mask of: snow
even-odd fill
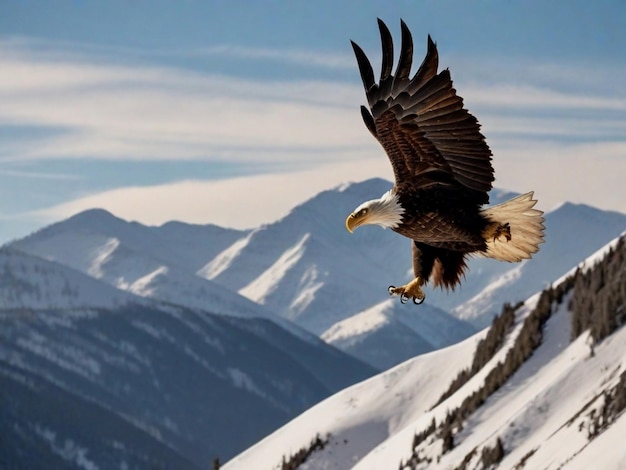
[[[374,447],[394,434],[433,405],[459,371],[471,364],[472,352],[483,333],[448,348],[419,356],[396,367],[354,386],[347,388],[308,410],[297,418],[225,465],[223,469],[280,468],[281,456],[293,454],[303,447],[307,447],[317,434],[323,437],[330,433],[332,444],[325,449],[323,465],[318,461],[310,468],[348,469]]]
[[[235,242],[198,271],[197,273],[199,276],[209,280],[213,279],[219,276],[222,272],[226,271],[248,243],[252,234],[251,234]]]
[[[515,282],[519,281],[522,275],[524,266],[529,260],[523,260],[515,267],[497,277],[475,296],[458,306],[453,310],[458,318],[470,320],[481,316],[485,310],[486,305],[493,305],[499,302],[498,297],[502,295],[502,291],[512,286]]]
[[[597,438],[593,440],[585,447],[570,461],[563,466],[563,470],[585,470],[596,468],[600,461],[603,470],[624,470],[626,467],[626,445],[624,445],[624,436],[626,436],[626,413],[623,413],[618,419],[609,429],[604,432],[601,439]]]
[[[124,286],[127,290],[137,295],[148,297],[154,296],[155,292],[154,285],[157,277],[168,273],[168,268],[164,266],[160,266],[160,267],[145,276],[138,279],[128,286],[129,287]]]
[[[261,437],[291,416],[341,388],[371,375],[373,370],[308,334],[293,335],[264,318],[223,316],[142,298],[120,290],[68,267],[4,247],[0,252],[0,324],[0,379],[3,384],[24,384],[36,397],[18,394],[7,402],[3,424],[22,426],[25,430],[40,421],[49,445],[39,446],[68,459],[68,466],[90,468],[90,462],[102,468],[111,468],[106,444],[99,440],[100,430],[91,427],[94,415],[106,421],[101,435],[129,436],[128,429],[110,425],[120,419],[152,435],[166,447],[195,462],[206,462],[215,455],[230,457],[252,441]],[[18,447],[13,456],[28,448],[29,435],[23,441],[21,431],[13,429],[7,442]],[[247,426],[236,436],[218,431],[245,421]],[[134,452],[118,452],[138,466]],[[36,462],[45,452],[35,451],[28,458]],[[66,413],[79,401],[81,413]],[[47,399],[52,404],[50,414],[46,408]],[[44,405],[29,408],[32,401]],[[152,279],[151,285],[168,271]],[[72,425],[63,426],[69,416]],[[227,295],[240,299],[235,293]]]
[[[87,458],[88,449],[80,446],[70,439],[65,439],[62,445],[56,442],[56,433],[50,429],[49,429],[38,424],[35,424],[35,433],[44,440],[49,445],[53,452],[61,457],[65,460],[76,465],[79,468],[87,470],[98,470],[99,468],[94,462]]]
[[[304,273],[300,281],[300,290],[296,297],[292,301],[289,307],[291,311],[297,315],[307,309],[308,306],[315,300],[317,291],[323,287],[325,283],[321,280],[317,280],[321,277],[316,265],[312,265]]]
[[[59,366],[64,369],[70,370],[77,374],[87,378],[100,374],[101,367],[99,362],[95,358],[87,356],[84,351],[69,345],[57,345],[49,343],[46,337],[36,332],[31,332],[30,337],[18,340],[16,344],[25,350],[46,358],[46,360]]]
[[[253,301],[263,304],[266,296],[276,290],[277,284],[300,259],[303,255],[304,247],[310,235],[306,234],[293,246],[288,249],[264,272],[251,283],[239,290],[239,293]]]
[[[401,304],[397,298],[391,298],[334,325],[320,336],[323,340],[383,370],[396,365],[412,357],[453,344],[466,338],[477,331],[469,324],[465,323],[430,305],[409,306]]]
[[[587,435],[592,410],[599,410],[603,402],[603,392],[615,386],[626,366],[626,328],[622,328],[595,346],[592,355],[587,332],[570,342],[571,318],[567,295],[544,326],[543,341],[526,362],[464,422],[463,429],[454,434],[455,447],[449,452],[441,456],[441,440],[429,438],[420,445],[420,455],[432,457],[431,462],[418,468],[439,469],[455,468],[476,448],[476,455],[469,459],[468,470],[481,468],[480,455],[484,446],[493,446],[499,437],[506,452],[499,468],[515,468],[525,458],[526,468],[559,469],[597,468],[626,469],[626,447],[622,444],[626,428],[626,412],[608,429],[589,442]],[[312,408],[226,464],[224,469],[278,468],[282,458],[308,446],[316,435],[329,436],[329,444],[322,450],[316,451],[302,468],[327,470],[395,468],[410,457],[415,433],[425,430],[434,418],[438,424],[449,411],[459,406],[467,396],[481,387],[488,373],[503,360],[521,329],[524,320],[539,299],[536,293],[516,314],[516,321],[503,346],[481,370],[451,396],[436,407],[431,408],[459,371],[470,365],[475,346],[486,330],[458,344],[420,356],[342,391]],[[581,265],[588,267],[603,256],[615,241],[597,252]]]
[[[251,377],[247,374],[239,369],[235,368],[227,368],[227,372],[231,379],[231,380],[235,387],[242,388],[260,397],[272,402],[273,404],[279,408],[281,408],[281,404],[270,398],[261,388],[256,385]]]
[[[359,336],[377,329],[384,325],[389,323],[390,319],[385,315],[385,311],[378,306],[374,306],[345,320],[338,322],[321,335],[322,339],[331,344],[342,342],[359,342]]]
[[[435,349],[455,343],[467,337],[477,331],[470,325],[460,321],[433,306],[426,304],[414,308],[401,304],[397,298],[390,298],[348,318],[335,324],[321,335],[322,339],[331,344],[357,342],[363,337],[371,334],[378,329],[388,324],[393,320],[399,322],[403,328],[407,328],[423,336]]]
[[[4,308],[21,308],[30,309],[44,308],[73,309],[85,307],[94,308],[112,308],[134,301],[133,297],[112,287],[108,286],[56,263],[51,262],[8,248],[0,248],[0,301]]]
[[[119,240],[115,238],[111,238],[103,244],[95,249],[90,257],[91,259],[91,266],[88,266],[87,273],[94,277],[99,278],[105,276],[102,267],[111,257],[120,244]]]
[[[172,236],[176,235],[194,249],[198,244],[197,231],[206,236],[205,231],[196,226],[166,224],[167,230],[165,240],[160,237],[158,229],[145,227],[139,224],[125,222],[104,211],[93,210],[85,212],[58,224],[46,228],[12,245],[38,256],[61,263],[105,282],[116,288],[103,291],[108,298],[115,299],[122,295],[121,289],[142,297],[231,316],[268,318],[301,338],[311,342],[318,340],[312,335],[260,305],[238,294],[196,274],[199,256],[194,259],[179,245],[170,248]],[[89,302],[80,305],[101,306],[112,306],[111,301]],[[44,298],[39,305],[46,308],[52,305]],[[220,235],[236,237],[240,232],[227,232]],[[234,243],[238,246],[245,242],[245,237]],[[217,246],[224,245],[224,240],[217,240]],[[77,288],[76,292],[83,292],[83,288]],[[191,258],[187,266],[184,261]]]

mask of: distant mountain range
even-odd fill
[[[222,314],[139,297],[65,266],[4,247],[0,251],[0,389],[0,468],[205,468],[214,457],[228,458],[328,395],[371,375],[374,370],[293,325],[287,330],[271,321],[262,307],[255,313],[250,311],[252,303],[229,292],[217,291],[222,297],[214,296]]]
[[[469,270],[462,286],[454,292],[427,289],[427,302],[421,307],[390,305],[386,286],[406,282],[411,269],[410,242],[391,231],[375,227],[364,228],[351,235],[344,229],[345,216],[360,202],[380,195],[391,187],[391,183],[379,178],[325,191],[296,207],[285,218],[249,231],[228,230],[211,225],[199,226],[172,222],[159,227],[147,227],[134,222],[125,222],[102,210],[87,211],[48,227],[12,244],[14,248],[64,264],[135,294],[181,305],[223,313],[253,316],[262,314],[289,329],[294,323],[377,368],[387,368],[420,353],[431,351],[458,341],[487,325],[505,302],[522,300],[541,288],[626,229],[626,215],[585,206],[565,203],[546,214],[546,242],[532,260],[511,264],[484,259],[470,259]],[[492,203],[496,204],[515,195],[501,190],[493,190],[491,196]]]

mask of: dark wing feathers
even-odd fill
[[[395,76],[393,83],[392,92],[395,96],[395,91],[404,90],[409,82],[409,76],[413,58],[413,43],[412,36],[404,21],[401,21],[401,30],[402,34],[401,39],[401,49]],[[379,19],[379,26],[381,22]]]
[[[361,106],[361,111],[362,117],[366,126],[370,132],[371,132],[374,137],[377,137],[376,129],[376,125],[374,120],[372,116],[368,110],[365,106]]]
[[[447,172],[459,183],[468,189],[484,193],[485,202],[493,180],[493,169],[491,165],[491,153],[475,117],[463,108],[463,99],[456,94],[448,69],[438,72],[438,54],[436,46],[429,35],[426,56],[415,75],[410,78],[413,55],[413,43],[411,34],[405,23],[401,21],[402,43],[395,75],[392,74],[393,42],[388,27],[378,19],[382,46],[382,63],[379,83],[375,82],[373,69],[366,55],[358,45],[352,42],[366,93],[370,110],[362,106],[362,115],[367,128],[379,141],[387,153],[393,167],[397,185],[415,184],[419,186],[421,172],[435,169]],[[428,184],[432,184],[432,179],[427,178]]]
[[[439,60],[438,56],[438,52],[434,43],[430,35],[428,35],[427,46],[427,53],[416,74],[409,85],[406,90],[407,93],[412,94],[421,87],[425,83],[432,78],[437,75],[438,64]]]
[[[424,132],[412,121],[402,125],[393,111],[387,111],[375,120],[375,136],[384,147],[393,168],[397,186],[401,185],[412,184],[414,177],[429,169],[443,170],[451,174],[451,170],[445,160],[439,158],[439,152],[430,140],[426,138]],[[417,158],[407,158],[407,156],[420,156]]]
[[[393,67],[393,43],[391,33],[385,24],[379,19],[378,19],[383,55],[382,53],[381,73],[379,83],[379,93],[382,95],[386,95],[390,94],[394,79],[392,75],[391,75]]]
[[[353,41],[351,41],[352,46],[356,57],[360,73],[367,96],[369,97],[372,92],[371,90],[375,87],[378,88],[378,85],[375,84],[374,73],[371,64],[369,60],[362,49]],[[370,106],[373,104],[369,102]]]

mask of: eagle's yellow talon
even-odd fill
[[[505,224],[500,224],[495,228],[493,236],[493,241],[500,240],[504,238],[507,242],[511,240],[511,235],[510,224],[508,223],[503,223]]]
[[[423,285],[423,281],[419,278],[415,278],[415,279],[403,286],[397,287],[393,286],[389,286],[388,291],[390,295],[399,295],[401,303],[406,304],[410,298],[417,305],[421,304],[425,299],[425,295],[421,289],[421,285]]]

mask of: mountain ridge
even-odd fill
[[[346,333],[346,320],[388,300],[386,285],[404,283],[411,275],[410,242],[389,230],[371,226],[350,234],[344,228],[345,217],[358,203],[387,191],[392,183],[378,178],[326,190],[297,206],[276,222],[245,231],[172,223],[153,228],[116,220],[115,225],[125,225],[120,235],[113,229],[95,230],[102,221],[89,226],[80,225],[80,215],[36,233],[11,245],[44,257],[54,259],[106,280],[111,284],[138,294],[195,308],[206,307],[220,297],[240,295],[241,310],[270,318],[286,327],[294,323],[318,337],[340,323]],[[469,325],[483,329],[500,310],[503,302],[515,302],[528,296],[626,229],[626,215],[597,209],[585,205],[565,203],[546,214],[546,242],[532,259],[514,265],[481,258],[470,259],[468,272],[462,285],[450,293],[426,287],[427,306],[436,307],[465,322],[458,330],[470,333]],[[408,358],[416,350],[408,347],[384,364],[394,365]],[[496,204],[513,196],[511,192],[495,189],[491,193],[492,203]],[[84,215],[83,219],[113,216],[94,211]],[[352,354],[363,360],[368,355],[354,350]],[[411,316],[413,306],[405,306],[406,315]],[[391,350],[396,346],[389,343],[379,348]],[[417,331],[430,328],[425,324],[416,326]],[[147,241],[156,239],[154,247]],[[217,234],[214,242],[211,233]]]
[[[170,468],[202,468],[214,457],[228,458],[322,398],[375,372],[372,368],[317,339],[292,333],[264,317],[226,316],[143,298],[117,289],[65,266],[8,248],[0,248],[0,297],[14,299],[0,308],[0,402],[0,427],[10,431],[3,436],[0,463],[38,468],[39,460],[60,458],[68,467],[73,458],[99,466],[121,466],[123,461],[142,467],[160,456]],[[95,418],[103,423],[101,429],[82,420]],[[39,455],[29,459],[27,449],[38,449]],[[123,447],[110,448],[112,442],[126,443]],[[34,403],[50,403],[50,407],[30,406]],[[237,434],[223,431],[238,428]],[[81,428],[91,434],[77,433]]]

